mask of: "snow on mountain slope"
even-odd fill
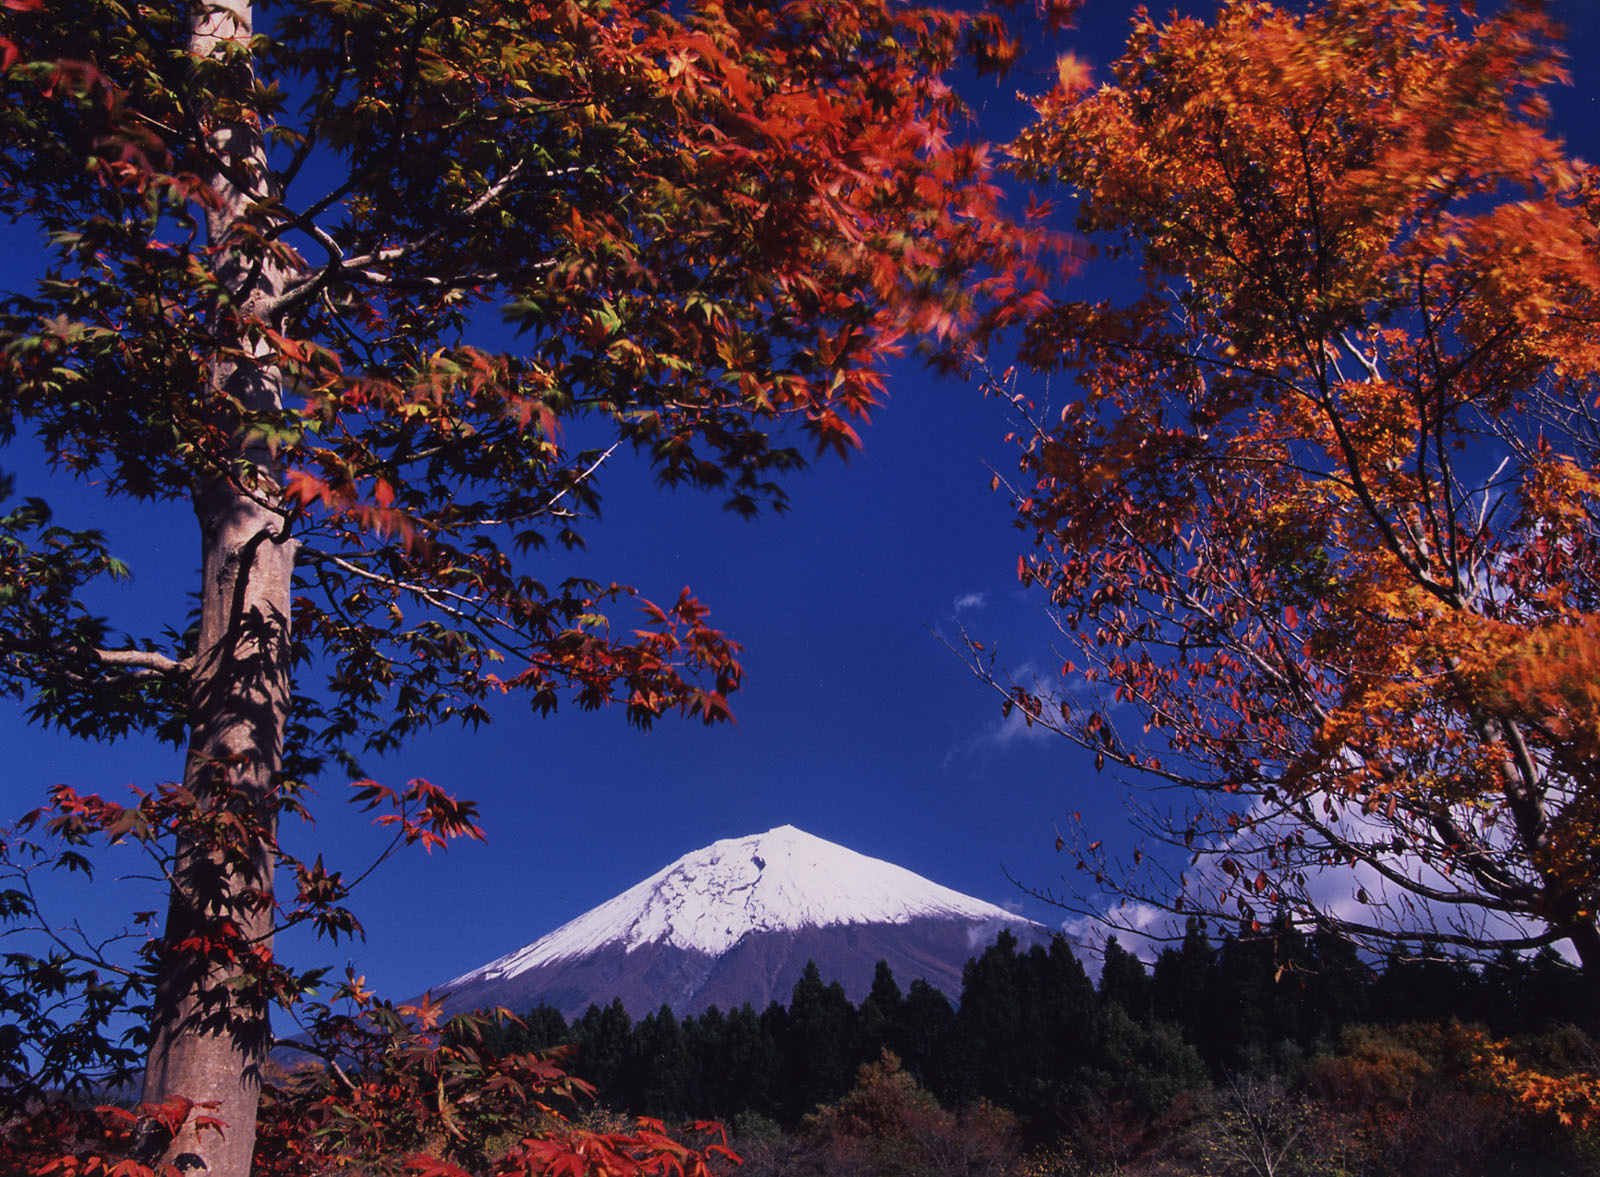
[[[904,868],[860,854],[786,825],[758,835],[723,840],[683,857],[642,882],[529,945],[449,982],[447,989],[516,976],[528,971],[617,947],[630,951],[648,945],[663,945],[716,958],[750,934],[863,924],[901,924],[930,919],[1017,925],[1029,922],[1006,910],[933,883]]]

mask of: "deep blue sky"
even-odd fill
[[[537,720],[509,706],[475,736],[441,732],[368,769],[391,785],[421,775],[480,803],[489,840],[430,855],[407,852],[378,870],[356,899],[368,940],[332,948],[289,937],[282,948],[300,963],[354,964],[386,995],[407,996],[540,936],[708,841],[789,824],[1053,924],[1064,914],[1024,895],[1005,875],[1047,888],[1060,876],[1051,819],[1078,809],[1113,842],[1128,838],[1114,784],[1064,742],[1002,722],[996,700],[937,639],[959,622],[1013,667],[1053,666],[1047,618],[1015,582],[1016,557],[1026,538],[1012,528],[1005,499],[990,490],[990,467],[1012,469],[1002,406],[908,364],[894,371],[890,399],[849,464],[827,459],[791,483],[792,510],[745,523],[723,511],[716,499],[657,491],[646,478],[625,473],[605,487],[605,516],[581,557],[551,556],[550,578],[581,574],[633,584],[667,602],[687,583],[712,607],[714,621],[746,645],[747,686],[734,700],[738,724],[710,729],[670,720],[644,735],[625,726],[620,711]],[[67,525],[104,527],[137,578],[111,616],[114,625],[143,629],[118,615],[182,615],[182,597],[197,556],[192,518],[182,507],[156,511],[57,486],[48,493]],[[125,785],[174,778],[182,768],[178,754],[136,743],[79,746],[24,727],[18,707],[0,700],[1,820],[28,809],[58,780],[117,796]],[[1132,3],[1088,0],[1079,29],[1039,52],[1036,71],[972,89],[989,135],[1006,136],[1024,117],[1014,91],[1043,87],[1058,47],[1100,64],[1115,55]],[[1575,87],[1555,96],[1561,123],[1584,156],[1597,158],[1597,72],[1588,54],[1600,33],[1600,3],[1568,0],[1557,6],[1573,27]],[[288,837],[349,869],[381,841],[341,802],[342,781],[323,781],[318,827]],[[161,906],[156,889],[108,870],[96,895],[62,891],[60,919]],[[35,494],[37,464],[21,440],[0,459]],[[1117,275],[1092,269],[1075,280],[1080,294],[1103,292]]]

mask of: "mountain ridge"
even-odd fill
[[[886,861],[874,859],[784,824],[762,834],[723,839],[683,857],[550,933],[439,986],[448,1012],[498,1005],[521,1012],[544,1000],[571,1017],[617,996],[635,1016],[667,1005],[680,1014],[698,1013],[709,1007],[784,1000],[807,960],[815,959],[826,980],[839,980],[854,1001],[865,995],[878,960],[885,959],[903,984],[922,977],[952,997],[958,996],[963,964],[1007,928],[1036,943],[1050,937],[1049,929],[994,904],[962,894]]]

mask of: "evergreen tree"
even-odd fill
[[[1105,944],[1099,990],[1102,1006],[1119,1005],[1134,1021],[1144,1021],[1153,1016],[1153,986],[1144,964],[1134,953],[1124,950],[1113,935]]]
[[[815,962],[809,960],[793,991],[784,1043],[784,1113],[791,1123],[817,1103],[835,1100],[848,1089],[857,1066],[855,1010],[838,981],[824,985]]]
[[[568,1025],[560,1010],[546,1002],[542,1002],[523,1017],[523,1021],[528,1049],[543,1050],[569,1042],[570,1036]]]
[[[571,1029],[571,1036],[576,1047],[572,1073],[594,1085],[603,1099],[616,1090],[621,1077],[631,1035],[632,1023],[619,998],[614,1000],[603,1009],[592,1003]]]
[[[685,1018],[681,1024],[692,1074],[691,1087],[696,1093],[696,1101],[691,1110],[692,1114],[730,1122],[743,1108],[730,1098],[731,1086],[726,1080],[726,1071],[723,1060],[728,1051],[727,1021],[718,1006],[712,1005],[698,1016]]]
[[[901,1059],[905,1069],[936,1095],[945,1106],[956,1106],[970,1101],[975,1092],[968,1066],[955,1049],[958,1036],[956,1013],[945,995],[925,979],[919,977],[912,982],[889,1027],[889,1048]]]
[[[1547,946],[1532,957],[1506,952],[1483,968],[1488,1026],[1497,1035],[1531,1034],[1555,1023],[1593,1027],[1597,1014],[1583,990],[1581,973]]]
[[[1332,1046],[1346,1027],[1367,1019],[1373,970],[1360,958],[1356,945],[1329,929],[1319,928],[1308,937],[1306,966],[1302,972],[1303,986],[1300,1002],[1300,1041],[1308,1052]]]
[[[1488,1022],[1492,1013],[1489,988],[1482,975],[1464,961],[1456,958],[1420,957],[1391,954],[1373,987],[1371,1014],[1374,1019],[1390,1025],[1406,1023],[1455,1019],[1466,1022]]]
[[[1036,1005],[1025,1011],[1027,1017],[1041,1028],[1042,1055],[1037,1066],[1041,1086],[1058,1089],[1088,1057],[1093,1048],[1097,1007],[1095,989],[1082,964],[1063,937],[1055,936],[1047,949],[1036,947],[1028,953],[1028,962],[1037,979],[1031,987]]]
[[[790,1016],[788,1007],[776,1000],[772,1000],[761,1014],[759,1019],[763,1032],[771,1038],[777,1046],[780,1064],[785,1056],[789,1035]]]
[[[885,1018],[892,1019],[903,1000],[902,992],[886,960],[879,960],[875,967],[874,978],[866,1001],[872,1002],[882,1013]]]
[[[753,1112],[775,1121],[781,1111],[781,1058],[779,1042],[769,1021],[763,1016],[758,1016],[748,1002],[728,1014],[726,1029],[726,1047],[719,1061],[722,1078],[727,1084],[721,1103],[729,1109],[728,1117],[741,1112]]]
[[[670,1121],[680,1121],[687,1118],[701,1105],[702,1097],[694,1082],[694,1072],[686,1034],[670,1007],[664,1005],[638,1022],[629,1038],[617,1094],[618,1102],[635,1113]]]
[[[778,1047],[768,1027],[747,1002],[725,1016],[715,1005],[696,1018],[683,1023],[699,1098],[692,1113],[730,1123],[749,1111],[771,1119],[776,1117],[780,1059]]]
[[[1065,940],[1057,936],[1048,948],[1036,945],[1019,957],[1015,936],[1003,932],[992,947],[967,965],[958,1018],[962,1050],[970,1052],[977,1093],[1034,1120],[1054,1118],[1077,1069],[1087,1060],[1094,1036],[1095,995],[1092,983]]]
[[[880,959],[876,965],[871,988],[858,1010],[858,1024],[861,1041],[857,1052],[866,1059],[877,1058],[888,1045],[894,1021],[904,1000],[900,989],[887,962]]]
[[[1594,1006],[1592,987],[1586,986],[1582,972],[1549,947],[1544,947],[1529,960],[1525,989],[1529,997],[1524,1011],[1525,1031],[1540,1030],[1554,1023],[1569,1023],[1594,1032],[1600,1028],[1600,1011]]]
[[[486,1050],[498,1055],[543,1051],[566,1043],[571,1040],[567,1023],[559,1010],[544,1001],[518,1018],[489,1023],[482,1031],[482,1044]]]
[[[1039,1027],[1025,1016],[1016,951],[1017,939],[1007,930],[984,953],[968,962],[963,973],[963,989],[956,1019],[961,1035],[973,1056],[978,1093],[1007,1107],[1017,1107],[1032,1073],[1039,1037]]]
[[[1157,959],[1151,974],[1155,1017],[1178,1026],[1185,1039],[1196,1047],[1209,1064],[1214,1065],[1213,1055],[1218,1045],[1218,1036],[1213,1029],[1214,991],[1216,984],[1216,953],[1199,922],[1191,919],[1181,945],[1164,949]]]
[[[1200,1047],[1211,1066],[1225,1070],[1252,1069],[1298,1049],[1299,1006],[1291,987],[1281,982],[1298,947],[1296,935],[1289,931],[1258,931],[1245,927],[1237,934],[1225,935],[1217,951],[1215,972],[1211,986],[1212,1004],[1208,1033]]]

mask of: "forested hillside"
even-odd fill
[[[675,1121],[712,1117],[732,1125],[745,1150],[779,1171],[836,1171],[841,1158],[822,1155],[856,1131],[876,1139],[884,1130],[841,1111],[867,1100],[898,1125],[909,1115],[928,1133],[947,1132],[1004,1167],[1028,1156],[1048,1172],[1088,1172],[1098,1165],[1205,1151],[1249,1122],[1308,1163],[1338,1146],[1355,1173],[1490,1173],[1510,1157],[1539,1159],[1543,1172],[1588,1172],[1594,1140],[1562,1123],[1559,1109],[1518,1104],[1513,1075],[1493,1079],[1482,1064],[1496,1043],[1511,1041],[1523,1065],[1560,1074],[1591,1065],[1600,1054],[1578,972],[1552,954],[1503,960],[1478,969],[1456,960],[1394,957],[1373,968],[1338,938],[1287,931],[1212,939],[1193,928],[1149,966],[1111,941],[1096,985],[1063,938],[1023,952],[1008,933],[968,965],[958,1006],[921,980],[904,989],[885,965],[858,1007],[810,966],[787,1005],[710,1012],[680,1020],[666,1007],[634,1023],[618,1003],[591,1009],[570,1024],[546,1005],[488,1031],[485,1044],[498,1053],[562,1048],[574,1073],[595,1086],[600,1107]],[[894,1169],[882,1156],[864,1173]]]

